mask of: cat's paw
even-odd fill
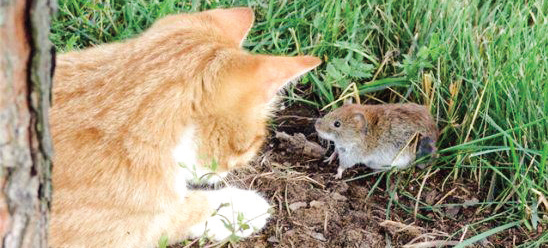
[[[240,237],[246,237],[263,228],[267,222],[267,219],[271,216],[268,212],[270,207],[268,203],[264,198],[254,191],[230,187],[219,190],[206,192],[210,206],[213,210],[212,215],[208,217],[206,221],[191,227],[191,237],[199,237],[205,235],[210,239],[218,241],[226,239],[233,235]]]

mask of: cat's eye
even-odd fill
[[[337,128],[341,126],[341,122],[340,121],[336,121],[333,123],[334,127],[338,127]]]

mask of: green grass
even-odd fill
[[[476,180],[480,189],[489,191],[487,199],[481,199],[480,208],[491,209],[503,227],[515,223],[528,232],[535,232],[537,225],[545,225],[542,237],[529,242],[534,245],[546,243],[547,229],[546,210],[538,200],[542,197],[548,198],[547,142],[548,110],[548,2],[541,0],[528,1],[484,0],[457,1],[419,0],[402,1],[396,0],[351,1],[329,0],[258,1],[108,1],[60,0],[58,13],[50,37],[60,52],[131,37],[145,29],[157,19],[167,14],[232,6],[251,6],[256,12],[256,23],[244,45],[246,49],[256,53],[295,55],[310,54],[323,58],[325,62],[320,68],[302,78],[301,83],[289,92],[287,100],[307,103],[321,108],[337,100],[345,93],[359,93],[362,100],[373,102],[415,102],[429,105],[438,122],[441,131],[439,144],[440,156],[435,167],[450,170],[447,181],[468,177]],[[347,87],[354,82],[356,87]]]

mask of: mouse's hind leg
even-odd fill
[[[416,166],[421,169],[423,169],[428,166],[432,161],[433,163],[434,154],[436,153],[437,149],[435,145],[435,141],[428,137],[421,137],[418,143],[417,149],[416,152],[416,160],[428,156],[430,156],[426,162],[417,164]]]
[[[435,146],[435,141],[431,139],[428,137],[423,137],[419,140],[416,153],[416,157],[417,159],[425,156],[434,154],[437,150],[437,148]]]

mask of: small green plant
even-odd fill
[[[180,162],[177,164],[182,168],[188,170],[191,174],[193,178],[190,180],[195,183],[199,183],[210,180],[213,177],[218,176],[216,173],[219,167],[219,163],[215,159],[211,159],[211,160],[210,164],[206,167],[203,168],[209,170],[208,174],[207,172],[199,176],[198,172],[197,171],[202,169],[198,168],[195,164],[189,166],[184,163]]]
[[[194,165],[190,166],[190,167],[185,164],[186,163],[180,162],[178,164],[180,167],[185,169],[189,171],[192,175],[194,179],[194,180],[198,180],[199,178],[196,171],[196,166]]]
[[[209,168],[212,172],[216,172],[219,166],[218,162],[216,161],[218,160],[212,159],[210,164],[210,168]]]
[[[325,82],[336,82],[339,87],[343,88],[347,87],[348,83],[347,81],[355,79],[358,80],[364,79],[371,78],[374,69],[374,65],[365,63],[354,58],[346,59],[339,58],[335,58],[330,61],[326,66],[327,74],[325,77]]]
[[[166,248],[168,245],[168,236],[164,235],[162,235],[158,242],[158,247],[161,248]]]
[[[228,242],[234,244],[241,239],[236,233],[243,231],[248,230],[252,227],[246,221],[243,212],[238,212],[236,220],[230,219],[234,216],[227,216],[220,214],[220,210],[224,208],[231,208],[232,206],[229,202],[223,203],[215,209],[211,215],[211,217],[218,216],[220,221],[222,222],[224,226],[230,233],[230,234],[226,239],[221,241],[216,244],[222,245]],[[213,240],[209,234],[208,223],[206,223],[204,232],[203,232],[202,236],[198,239],[198,243],[200,247],[202,247],[207,244],[209,240]]]

